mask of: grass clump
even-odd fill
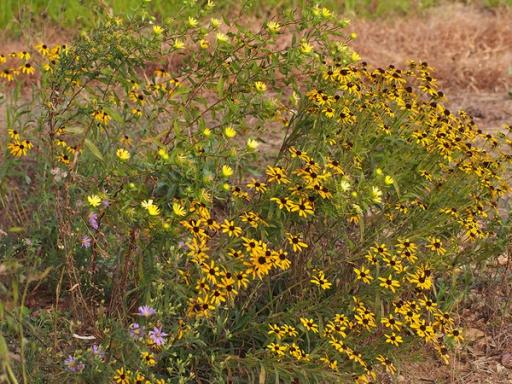
[[[242,382],[373,382],[396,374],[400,353],[420,344],[448,363],[451,351],[464,337],[450,309],[460,299],[452,272],[489,257],[503,246],[498,235],[507,228],[497,206],[509,189],[510,137],[481,132],[466,113],[448,111],[428,63],[411,63],[405,68],[371,68],[351,49],[341,21],[327,8],[315,7],[288,13],[253,29],[202,16],[209,5],[186,9],[184,16],[159,24],[142,16],[127,20],[112,18],[65,46],[49,47],[41,43],[36,48],[4,57],[2,84],[9,96],[1,184],[4,233],[1,264],[3,305],[0,312],[4,377],[11,382],[219,383]],[[32,87],[31,95],[20,95],[21,84]],[[27,304],[37,293],[39,304]],[[21,364],[13,364],[15,353]]]

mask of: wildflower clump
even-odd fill
[[[406,67],[371,68],[346,43],[344,25],[331,10],[317,6],[263,22],[258,31],[204,17],[213,6],[189,5],[196,14],[155,24],[143,17],[132,20],[110,19],[59,50],[39,44],[40,66],[25,75],[41,77],[32,112],[41,129],[32,129],[27,114],[18,114],[6,136],[13,181],[24,173],[34,178],[31,193],[47,196],[43,219],[19,223],[33,234],[38,254],[49,254],[39,265],[61,271],[49,277],[48,286],[66,287],[72,331],[94,330],[94,345],[82,341],[54,347],[68,376],[119,383],[253,382],[271,372],[278,381],[354,382],[370,383],[395,374],[402,349],[413,344],[435,352],[442,362],[449,362],[450,353],[463,339],[463,332],[450,312],[456,293],[449,277],[455,268],[486,257],[503,224],[498,207],[509,188],[511,132],[490,134],[478,128],[468,113],[450,111],[427,63],[410,62]],[[7,88],[16,79],[3,76]],[[30,53],[13,59],[27,61]]]

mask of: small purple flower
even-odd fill
[[[93,212],[89,214],[88,220],[90,225],[94,230],[98,230],[99,226],[98,219],[98,217],[96,213]]]
[[[159,346],[160,346],[166,343],[165,337],[169,335],[165,333],[164,333],[161,328],[157,327],[155,327],[149,332],[149,336],[154,343]]]
[[[103,360],[104,356],[105,356],[105,352],[103,351],[102,347],[95,344],[91,346],[91,349],[92,353],[101,360]]]
[[[139,306],[138,309],[138,315],[145,317],[149,317],[156,314],[156,310],[149,306],[145,305],[143,306]]]
[[[102,202],[102,206],[106,208],[107,207],[109,207],[110,203],[108,199],[103,199]]]
[[[85,364],[81,362],[77,359],[71,355],[67,355],[69,356],[65,359],[64,364],[65,365],[67,370],[74,373],[79,373],[85,368]]]
[[[129,332],[131,337],[137,340],[138,340],[144,337],[144,329],[137,323],[132,323],[129,327]]]
[[[88,236],[86,235],[82,237],[81,244],[82,248],[86,248],[86,249],[91,247],[92,241],[92,239]]]

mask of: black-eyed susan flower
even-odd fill
[[[7,146],[11,155],[16,157],[20,157],[28,155],[29,147],[22,141],[15,140],[10,142]]]
[[[429,243],[427,244],[427,248],[442,256],[446,253],[446,249],[443,246],[442,242],[439,238],[433,237],[429,237]]]
[[[393,316],[393,314],[389,314],[388,316],[381,319],[381,323],[387,328],[389,328],[393,330],[400,331],[401,327],[403,323]]]
[[[155,365],[156,365],[156,360],[153,353],[145,351],[143,352],[141,352],[141,356],[142,360],[146,365],[151,367]]]
[[[392,276],[390,275],[387,277],[381,277],[377,278],[382,282],[379,285],[384,288],[390,290],[394,293],[396,292],[396,288],[400,287],[400,284],[398,280],[394,280]]]
[[[287,346],[281,344],[275,343],[269,343],[271,344],[267,345],[267,349],[268,349],[276,355],[282,357],[280,356],[284,356],[287,350]]]
[[[117,369],[113,377],[113,379],[114,383],[119,384],[131,384],[132,375],[131,371],[127,370],[124,369],[124,367],[120,367],[122,368]]]
[[[287,258],[288,253],[281,249],[277,251],[276,252],[274,260],[274,263],[279,269],[284,270],[288,269],[291,265],[291,261]]]
[[[249,189],[253,189],[261,193],[265,192],[267,190],[267,186],[266,183],[261,182],[257,180],[254,178],[252,178],[250,182],[246,184]]]
[[[363,265],[358,269],[359,268],[354,268],[354,271],[356,275],[356,279],[362,281],[367,284],[370,284],[373,279],[370,270]]]
[[[300,320],[301,323],[305,330],[310,331],[308,332],[318,333],[319,331],[318,326],[314,321],[313,319],[309,318],[305,318],[301,317]]]
[[[289,243],[292,247],[293,251],[297,253],[308,247],[308,244],[304,242],[300,236],[298,235],[294,235],[290,233],[287,233],[287,238]]]
[[[249,268],[248,272],[254,277],[261,279],[268,274],[271,269],[273,265],[272,263],[272,259],[265,254],[265,252],[259,252],[257,253],[252,253],[250,260],[246,264]]]
[[[399,335],[394,332],[390,333],[392,334],[385,334],[386,342],[390,344],[398,347],[403,341],[403,338]]]
[[[240,271],[235,274],[235,280],[238,288],[247,288],[249,284],[249,281],[247,273]]]
[[[397,370],[391,360],[382,355],[379,355],[378,354],[377,359],[384,367],[386,371],[387,372],[391,374],[395,374]]]
[[[322,289],[325,290],[331,288],[332,284],[332,283],[327,280],[323,271],[318,271],[316,275],[314,275],[310,281],[312,283],[318,286]]]
[[[291,208],[290,210],[299,214],[300,217],[304,217],[305,218],[309,215],[313,215],[314,213],[313,206],[310,201],[304,199],[296,203],[292,201],[290,203]]]
[[[235,225],[234,221],[232,220],[225,219],[223,223],[221,226],[222,232],[227,234],[230,237],[239,237],[242,232],[241,228]]]
[[[269,324],[269,331],[266,333],[269,335],[274,335],[278,338],[276,339],[281,339],[287,335],[286,331],[280,326],[276,324]]]

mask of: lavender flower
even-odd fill
[[[138,315],[145,317],[149,317],[156,314],[156,310],[149,306],[145,305],[143,306],[139,306],[138,309]]]
[[[69,356],[65,359],[64,364],[65,365],[67,370],[74,373],[79,373],[85,368],[85,364],[81,362],[77,359],[71,355],[67,355]]]
[[[132,323],[129,327],[129,332],[131,337],[137,340],[142,338],[144,335],[144,329],[137,323]]]
[[[95,344],[91,346],[91,349],[92,353],[101,360],[103,360],[104,356],[105,356],[105,352],[103,351],[102,347]]]
[[[88,220],[90,225],[94,230],[98,230],[99,228],[98,217],[96,213],[92,212],[93,213],[90,213]]]
[[[92,241],[92,239],[88,236],[86,235],[82,237],[81,244],[82,248],[86,248],[86,249],[91,247]]]
[[[158,346],[164,345],[166,341],[165,338],[169,334],[164,333],[161,328],[157,327],[155,327],[149,332],[149,336],[152,341]]]
[[[106,208],[107,207],[109,207],[110,203],[108,199],[103,199],[102,202],[102,206]]]

